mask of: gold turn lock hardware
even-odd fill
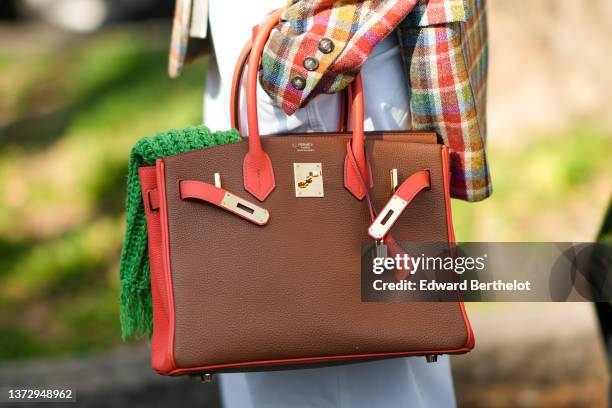
[[[319,172],[310,172],[305,181],[301,182],[298,182],[298,187],[303,189],[308,187],[311,182],[312,184],[312,182],[315,177],[318,177],[322,174]]]
[[[303,197],[324,197],[322,163],[293,163],[294,169],[294,182],[296,197],[302,198]]]

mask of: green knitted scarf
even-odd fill
[[[238,141],[240,137],[236,130],[217,132],[212,132],[204,126],[194,126],[181,129],[176,129],[160,133],[152,137],[145,137],[138,141],[131,151],[129,167],[127,191],[126,229],[120,264],[120,316],[123,339],[129,336],[141,336],[145,334],[152,335],[152,307],[149,268],[149,260],[147,246],[147,230],[144,207],[141,192],[141,186],[138,174],[138,168],[144,165],[153,165],[156,159],[180,153]]]

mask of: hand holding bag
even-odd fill
[[[263,46],[280,13],[273,13],[259,28],[250,53],[247,78],[248,140],[192,151],[158,159],[155,165],[139,168],[147,222],[153,311],[152,366],[160,375],[196,374],[356,361],[381,358],[469,352],[475,340],[462,302],[417,302],[361,303],[360,255],[361,243],[371,241],[372,208],[384,208],[390,196],[388,176],[391,169],[396,169],[400,183],[409,180],[402,192],[406,205],[391,231],[396,242],[454,242],[450,207],[448,150],[433,133],[411,132],[363,132],[363,93],[360,77],[352,85],[352,133],[298,134],[261,138],[258,131],[256,98],[257,70]]]

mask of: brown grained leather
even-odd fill
[[[184,368],[248,361],[426,350],[458,350],[468,347],[468,332],[459,303],[362,303],[360,289],[360,247],[362,242],[370,242],[367,232],[370,221],[365,204],[350,194],[343,185],[343,163],[349,134],[307,135],[262,138],[263,147],[271,158],[276,176],[276,188],[262,205],[270,211],[270,220],[266,226],[257,226],[211,205],[179,199],[179,180],[200,180],[213,183],[215,171],[220,173],[224,189],[249,198],[242,181],[242,160],[248,148],[244,141],[164,158],[172,280],[175,312],[174,351],[176,368]],[[396,132],[389,138],[386,133],[368,133],[366,143],[374,181],[373,200],[377,208],[382,208],[390,196],[388,175],[391,168],[397,168],[400,182],[416,171],[427,169],[431,174],[431,189],[418,194],[392,230],[396,241],[437,242],[449,240],[443,184],[441,145],[431,143],[435,135],[416,137],[429,143],[405,142]],[[325,198],[295,198],[293,162],[322,162]],[[309,151],[299,151],[299,143],[311,143]],[[406,132],[405,140],[414,139]]]

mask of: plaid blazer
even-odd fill
[[[410,90],[411,130],[435,130],[451,149],[451,193],[453,197],[469,201],[479,201],[489,196],[492,190],[485,149],[486,135],[486,91],[488,56],[488,41],[485,0],[290,0],[281,18],[281,22],[272,32],[263,54],[260,82],[273,101],[289,115],[320,93],[337,93],[350,83],[376,44],[388,35],[397,35],[400,43],[407,81]],[[175,18],[170,63],[170,73],[177,76],[185,60],[189,19],[188,10],[179,4],[190,0],[177,0],[177,14]]]

